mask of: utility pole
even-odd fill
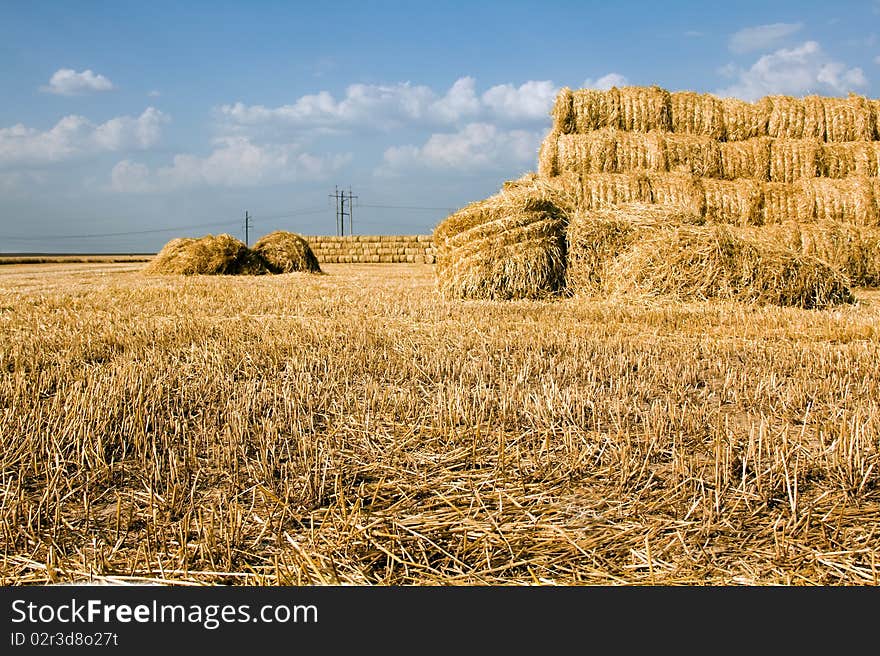
[[[245,242],[246,246],[249,246],[249,230],[252,225],[251,220],[252,222],[252,217],[250,216],[248,210],[245,213],[244,225],[245,233]]]
[[[338,185],[336,185],[334,193],[327,196],[336,200],[336,227],[337,235],[341,236],[345,234],[345,217],[349,216],[349,235],[353,234],[353,200],[359,197],[353,195],[350,186],[347,193],[338,189]],[[349,206],[346,212],[346,202]]]

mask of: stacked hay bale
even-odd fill
[[[754,102],[690,92],[670,92],[655,86],[560,91],[552,111],[553,125],[539,150],[538,173],[528,183],[558,190],[550,200],[557,212],[553,230],[567,232],[568,292],[600,293],[615,289],[645,289],[645,285],[681,296],[712,296],[707,286],[686,285],[685,264],[705,273],[714,295],[814,308],[848,299],[847,278],[856,284],[876,284],[880,266],[875,234],[880,221],[880,102],[853,95],[845,98],[770,96]],[[448,262],[456,258],[462,245],[451,239],[444,221],[435,232],[440,287],[462,295],[447,279]],[[530,288],[518,287],[512,297],[539,295],[555,289],[559,279],[555,275]],[[490,257],[507,257],[493,246],[472,272],[477,278],[511,263],[488,266]],[[667,285],[656,254],[675,264],[668,280],[680,277],[680,285]],[[471,295],[498,298],[497,285],[470,285]],[[476,212],[477,203],[461,212]],[[692,249],[694,258],[681,254]],[[644,249],[634,242],[650,243]]]
[[[238,239],[228,234],[210,235],[199,238],[179,238],[170,240],[144,269],[145,273],[156,274],[211,275],[260,275],[270,273],[284,273],[292,271],[320,271],[317,261],[308,244],[300,237],[292,233],[279,231],[263,237],[252,250]]]

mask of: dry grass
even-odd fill
[[[228,234],[209,235],[199,238],[179,238],[170,240],[147,266],[145,271],[152,274],[217,275],[256,275],[268,273],[269,269],[263,259],[247,247],[243,242]]]
[[[860,293],[861,304],[820,312],[725,302],[695,303],[573,299],[506,303],[446,301],[436,294],[430,265],[326,265],[327,276],[146,277],[137,272],[93,274],[83,265],[62,275],[4,266],[0,273],[0,512],[4,548],[0,573],[4,585],[97,580],[256,584],[563,584],[878,585],[880,571],[880,293]]]
[[[668,295],[683,299],[727,298],[752,303],[813,308],[821,308],[854,301],[847,277],[827,263],[815,257],[804,255],[769,241],[760,234],[721,226],[692,227],[674,226],[652,232],[632,248],[620,254],[609,266],[604,277],[604,285],[610,293],[633,292],[654,295]]]
[[[264,236],[255,243],[253,251],[262,258],[273,273],[309,272],[321,272],[320,266],[317,258],[306,240],[299,235],[285,231],[275,231]]]

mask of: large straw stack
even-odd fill
[[[438,267],[441,287],[455,295],[502,297],[528,297],[558,290],[559,233],[568,232],[568,279],[571,289],[595,286],[599,259],[610,267],[617,257],[608,255],[634,235],[653,239],[660,223],[672,250],[692,247],[706,253],[722,242],[743,253],[761,252],[760,260],[776,273],[755,283],[762,291],[727,294],[732,297],[813,306],[845,298],[832,275],[828,296],[807,284],[803,294],[792,292],[790,273],[801,282],[828,273],[824,266],[863,285],[872,279],[873,263],[880,253],[852,237],[852,230],[868,231],[880,227],[880,145],[878,130],[880,102],[853,95],[843,98],[771,96],[752,102],[685,91],[668,92],[660,87],[624,87],[607,89],[561,89],[552,110],[553,124],[539,150],[538,175],[517,186],[525,194],[541,180],[565,195],[565,211],[541,218],[554,226],[541,234],[543,249],[553,251],[553,267],[535,268],[538,277],[524,285],[497,281],[518,279],[526,260],[513,257],[510,243],[519,230],[539,220],[509,218],[519,216],[518,201],[500,210],[495,205],[509,202],[490,198],[491,211],[469,207],[456,214],[502,213],[508,222],[485,218],[477,223],[498,226],[474,234],[474,239],[448,239],[444,244],[450,262],[460,253],[465,262],[481,261],[479,276],[496,282],[457,284],[444,272],[462,270],[449,264]],[[670,216],[683,224],[683,215],[706,223],[730,226],[727,233],[683,233],[672,239]],[[785,236],[795,234],[791,226],[808,226],[810,248]],[[815,226],[834,225],[834,238]],[[774,284],[781,290],[776,296],[765,286]],[[758,252],[741,241],[756,240]],[[453,224],[464,219],[455,214],[447,220]],[[731,237],[733,229],[753,231]],[[535,243],[530,231],[522,242]],[[622,264],[616,269],[622,277],[627,269]],[[494,263],[497,257],[509,258],[504,264]],[[845,233],[849,250],[841,246]]]

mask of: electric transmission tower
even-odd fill
[[[345,217],[347,216],[349,220],[348,224],[349,230],[349,235],[353,235],[353,201],[359,197],[353,195],[350,186],[348,192],[344,190],[340,191],[337,184],[334,193],[327,196],[330,198],[334,198],[336,203],[336,232],[339,237],[345,235]]]

